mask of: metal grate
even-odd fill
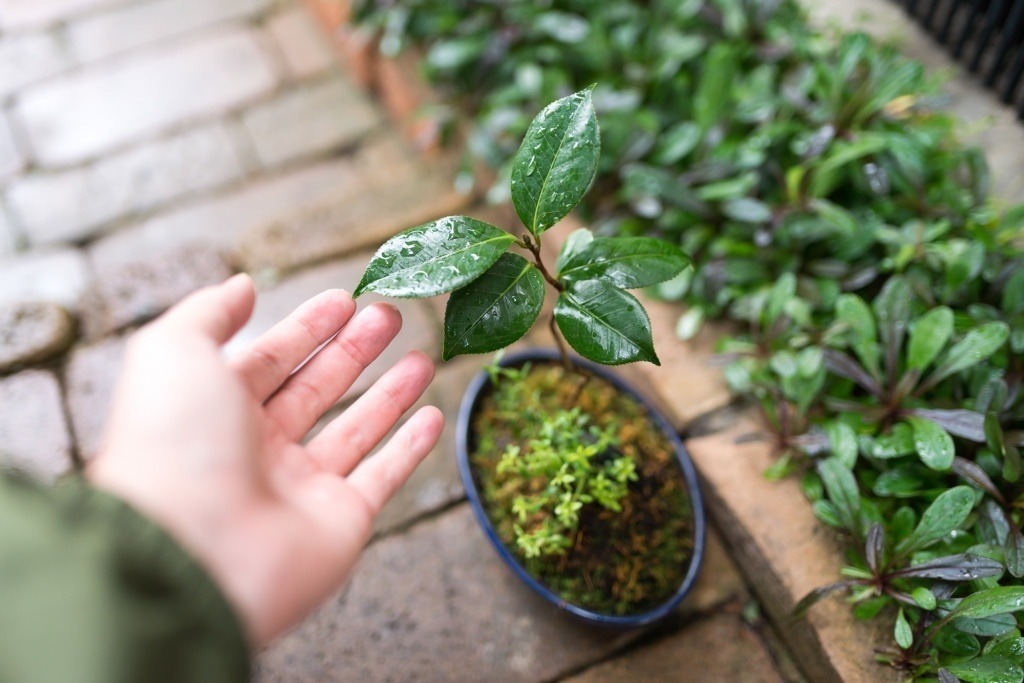
[[[904,6],[905,10],[949,50],[954,57],[979,76],[986,86],[997,94],[1001,100],[1016,108],[1019,117],[1024,120],[1024,0],[896,0]]]

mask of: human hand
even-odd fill
[[[421,395],[433,376],[433,364],[422,352],[409,353],[305,446],[300,441],[399,331],[401,316],[390,304],[373,304],[353,317],[355,305],[348,293],[334,289],[311,299],[240,354],[226,361],[220,349],[250,318],[255,297],[251,279],[241,275],[193,294],[131,337],[102,447],[86,473],[95,485],[127,501],[160,524],[210,572],[236,610],[254,646],[266,644],[326,599],[348,576],[371,533],[374,517],[434,446],[443,428],[443,416],[434,406],[419,409],[373,457],[363,460]],[[322,343],[324,347],[299,370],[294,370]]]

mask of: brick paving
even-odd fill
[[[254,274],[262,294],[256,313],[229,351],[255,336],[306,297],[329,287],[353,288],[371,249],[399,229],[447,213],[483,210],[452,189],[450,172],[458,160],[443,154],[424,159],[340,68],[331,47],[299,0],[0,0],[0,462],[20,466],[48,482],[95,454],[128,333],[191,291],[241,269]],[[755,617],[744,576],[714,529],[710,537],[705,569],[693,594],[665,624],[649,633],[597,631],[574,623],[526,591],[499,562],[472,520],[453,462],[454,418],[462,391],[479,366],[479,358],[443,364],[424,401],[440,406],[450,419],[441,443],[378,520],[377,535],[350,584],[305,623],[259,656],[258,681],[575,680],[795,681],[799,678],[766,622]],[[688,424],[729,401],[720,377],[698,361],[713,339],[686,346],[658,340],[666,367],[658,374],[633,374],[671,404],[678,422]],[[438,302],[401,301],[405,326],[388,357],[370,369],[354,391],[362,392],[392,359],[415,347],[439,357]],[[671,330],[675,309],[655,306],[650,310],[658,328]],[[385,97],[412,108],[394,82],[381,82]],[[702,418],[700,425],[729,426]]]

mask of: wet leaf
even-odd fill
[[[532,122],[512,163],[511,185],[513,205],[521,221],[535,235],[539,235],[567,215],[581,200],[596,175],[600,148],[599,131],[590,91],[586,90],[558,100],[547,106]]]
[[[871,528],[868,533],[865,545],[865,559],[869,569],[873,572],[877,572],[881,566],[883,560],[885,539],[885,533],[882,525],[875,523]]]
[[[560,268],[559,277],[566,285],[585,280],[604,278],[621,289],[632,289],[650,286],[673,278],[690,265],[690,259],[677,246],[663,239],[647,237],[597,237],[568,256]]]
[[[501,256],[495,264],[476,280],[451,295],[446,308],[444,325],[443,354],[444,361],[464,353],[484,353],[502,349],[522,337],[535,323],[544,301],[544,281],[538,269],[519,255],[507,253]]]
[[[649,318],[642,306],[633,296],[605,280],[586,280],[574,284],[559,295],[554,312],[557,325],[568,343],[585,358],[607,365],[615,365],[639,361],[647,361],[660,365],[654,350]]]
[[[590,229],[584,228],[578,228],[569,235],[564,243],[555,265],[556,272],[560,272],[564,269],[566,262],[577,255],[579,251],[583,249],[594,240],[594,236]]]
[[[1018,528],[1012,528],[1007,535],[1004,546],[1006,567],[1008,572],[1013,576],[1017,578],[1024,577],[1024,536]]]
[[[938,671],[938,675],[939,683],[962,683],[959,679],[947,670],[941,667]]]
[[[947,627],[937,631],[932,639],[938,650],[960,657],[970,657],[979,653],[981,649],[978,639],[973,635],[959,631],[951,627]]]
[[[1024,670],[1012,661],[1000,655],[983,655],[967,661],[953,664],[948,664],[944,667],[951,673],[967,683],[1021,683],[1024,679]]]
[[[940,624],[956,619],[979,619],[1001,615],[1009,614],[1024,610],[1024,586],[999,586],[974,593],[965,597],[943,619]]]
[[[929,311],[917,320],[910,329],[907,359],[907,365],[909,369],[923,370],[927,368],[943,349],[953,333],[953,311],[946,306],[939,306]]]
[[[886,283],[873,303],[880,338],[882,342],[886,371],[891,376],[896,374],[898,354],[902,346],[907,324],[910,314],[910,304],[911,290],[905,278],[897,276],[892,278]]]
[[[983,425],[984,416],[979,413],[964,409],[939,410],[933,409],[913,409],[905,412],[909,415],[913,415],[931,420],[941,426],[951,434],[982,444],[985,440]]]
[[[952,466],[954,455],[954,445],[951,437],[941,426],[931,420],[912,416],[907,418],[914,430],[914,446],[923,463],[933,470],[942,471],[948,470]]]
[[[1004,322],[993,321],[972,330],[960,341],[951,348],[942,362],[921,386],[929,389],[942,380],[989,358],[1004,345],[1009,335],[1009,328]]]
[[[912,533],[897,546],[897,552],[906,555],[926,547],[940,540],[962,525],[972,510],[975,500],[973,491],[968,486],[957,486],[940,494],[923,513],[920,521]]]
[[[892,576],[906,578],[926,578],[957,582],[975,580],[981,578],[1000,576],[1003,572],[1003,567],[1000,562],[984,557],[964,553],[938,558],[892,572]]]
[[[374,254],[353,294],[355,298],[368,290],[392,297],[427,297],[452,291],[471,282],[481,275],[495,262],[514,240],[511,235],[487,223],[465,216],[451,216],[409,229],[391,238]]]

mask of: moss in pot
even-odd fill
[[[451,293],[445,313],[443,357],[499,351],[528,333],[540,316],[547,282],[558,294],[550,324],[559,353],[550,360],[490,369],[486,388],[477,381],[470,404],[473,437],[459,441],[472,446],[470,496],[492,541],[519,574],[552,601],[577,607],[573,612],[607,622],[654,614],[662,606],[682,598],[680,586],[693,580],[702,530],[695,529],[693,469],[666,421],[617,380],[589,363],[572,359],[565,342],[587,360],[606,366],[646,360],[658,365],[648,316],[639,301],[626,291],[672,279],[689,266],[689,259],[674,245],[649,237],[596,238],[585,228],[572,233],[552,269],[541,258],[542,234],[574,209],[595,177],[600,147],[598,123],[588,89],[552,103],[535,118],[513,162],[511,180],[512,203],[527,230],[519,237],[468,216],[451,216],[412,228],[388,240],[372,258],[354,294],[370,291],[396,297],[423,297]],[[525,255],[507,251],[515,244]]]

